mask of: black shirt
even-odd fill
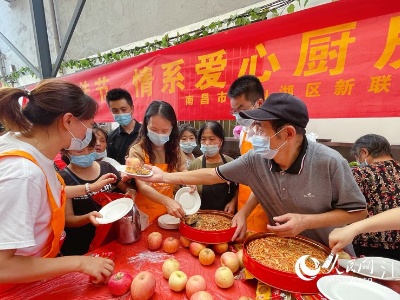
[[[138,135],[141,125],[138,121],[135,120],[135,125],[133,131],[129,134],[120,126],[111,132],[108,138],[107,147],[107,156],[117,160],[120,164],[125,165],[125,157],[128,153],[127,154],[128,149],[133,142],[137,139]]]
[[[64,255],[81,255],[86,253],[89,251],[89,247],[95,235],[96,227],[90,223],[80,227],[65,228],[66,234],[66,238],[61,249],[61,253]],[[60,174],[63,178],[67,186],[72,186],[80,184],[90,183],[94,182],[103,175],[109,173],[113,173],[117,175],[117,182],[114,184],[118,184],[121,178],[119,173],[113,166],[106,162],[101,161],[97,162],[100,166],[100,175],[94,180],[90,181],[82,179],[70,171],[76,179],[74,179],[70,176],[65,169],[60,172]],[[102,207],[87,195],[83,195],[78,197],[72,198],[72,203],[75,216],[76,215],[84,215],[94,210],[99,211]],[[111,184],[107,184],[99,192],[111,192],[114,188]]]

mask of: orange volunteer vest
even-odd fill
[[[149,223],[152,223],[160,216],[167,213],[166,207],[147,198],[138,191],[136,197],[135,202],[139,209],[149,216]],[[171,198],[173,198],[173,186],[175,185],[163,183],[151,183],[150,185],[157,191],[162,194]],[[158,167],[163,171],[167,173],[168,164],[153,164]],[[145,154],[145,158],[144,163],[146,164],[150,164],[150,162],[147,154]]]
[[[61,235],[64,229],[65,223],[65,204],[66,202],[65,185],[64,181],[60,175],[56,173],[57,177],[60,182],[62,186],[61,193],[61,204],[59,208],[52,193],[46,177],[46,187],[48,199],[51,209],[52,213],[51,224],[53,230],[49,237],[45,247],[42,251],[41,257],[55,257],[59,254],[60,248],[60,243]],[[17,150],[12,151],[8,151],[3,153],[0,153],[0,157],[12,156],[16,156],[23,157],[31,161],[40,167],[36,160],[28,152]]]
[[[247,230],[259,232],[263,232],[267,231],[268,218],[262,207],[258,204],[255,208],[251,213],[247,219]],[[238,201],[238,211],[244,206],[248,199],[252,191],[248,185],[239,184]],[[246,140],[247,132],[244,132],[242,141],[241,142],[240,152],[242,156],[243,155],[253,148],[252,143]]]

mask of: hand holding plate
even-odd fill
[[[102,218],[103,216],[97,211],[93,211],[87,214],[90,221],[94,226],[97,226],[101,224],[97,221],[96,217],[97,218]]]

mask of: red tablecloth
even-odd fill
[[[71,273],[66,275],[43,281],[32,283],[18,285],[9,291],[4,295],[0,295],[0,299],[4,300],[7,299],[56,299],[60,300],[75,299],[130,299],[130,293],[120,297],[113,297],[106,286],[95,286],[90,283],[87,275],[79,273]],[[152,298],[153,300],[160,299],[166,299],[170,300],[179,299],[188,299],[184,291],[178,293],[169,289],[168,282],[163,276],[161,270],[164,259],[160,259],[158,262],[140,261],[130,262],[132,258],[138,255],[148,257],[142,253],[147,254],[147,236],[154,231],[159,231],[165,238],[169,236],[179,237],[180,233],[176,230],[164,230],[153,224],[143,232],[140,241],[127,245],[122,245],[114,241],[98,249],[93,252],[112,251],[116,253],[115,264],[115,272],[122,271],[126,271],[134,276],[142,270],[148,270],[154,274],[157,281],[156,292]],[[256,284],[256,280],[249,280],[245,282],[236,279],[232,288],[224,289],[217,287],[214,281],[214,274],[216,269],[221,266],[218,254],[216,260],[211,266],[202,266],[199,262],[197,257],[192,256],[188,250],[180,246],[179,250],[170,256],[175,257],[180,263],[180,269],[187,274],[188,277],[198,274],[202,275],[207,281],[207,289],[214,297],[214,299],[219,300],[237,299],[243,295],[255,298]],[[163,254],[168,255],[161,250],[153,255],[154,256]]]
[[[138,242],[128,245],[122,245],[114,241],[94,251],[96,253],[106,251],[112,251],[116,253],[115,264],[115,272],[122,271],[128,272],[134,276],[142,270],[148,270],[156,276],[157,284],[155,293],[151,300],[162,299],[174,300],[183,299],[188,299],[184,291],[178,293],[169,289],[168,282],[163,276],[161,270],[163,262],[168,255],[161,250],[154,252],[147,251],[147,236],[154,231],[158,231],[163,234],[163,238],[170,236],[179,238],[180,234],[177,230],[166,230],[159,228],[156,224],[152,224],[142,233],[142,237]],[[96,286],[90,283],[88,276],[80,273],[71,273],[66,275],[38,282],[17,285],[6,293],[0,295],[0,300],[35,299],[55,299],[59,300],[80,299],[94,299],[98,300],[107,299],[117,299],[130,300],[130,292],[120,297],[113,297],[106,286]],[[213,296],[215,300],[235,300],[244,295],[255,299],[257,281],[253,280],[241,281],[236,279],[232,288],[224,289],[217,287],[214,281],[214,276],[215,270],[221,266],[218,254],[216,260],[211,266],[203,266],[199,263],[198,258],[191,255],[188,249],[180,247],[178,251],[170,256],[176,258],[180,263],[180,269],[186,273],[188,277],[198,274],[202,275],[207,281],[207,289]],[[398,292],[400,291],[400,283],[393,281],[376,281],[379,283],[385,285]],[[156,262],[140,260],[132,261],[133,257],[147,257],[164,256]],[[303,299],[311,299],[311,297],[305,295]]]

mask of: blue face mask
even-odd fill
[[[157,146],[162,146],[167,142],[169,141],[169,137],[170,133],[168,134],[159,134],[152,131],[148,129],[148,133],[147,135],[152,143]]]
[[[235,113],[234,115],[238,124],[245,127],[250,127],[254,122],[254,120],[252,119],[245,119],[240,116],[239,113]]]
[[[280,146],[276,149],[270,149],[270,139],[275,136],[285,128],[282,128],[281,130],[276,133],[272,136],[271,137],[267,136],[253,135],[252,139],[253,151],[262,155],[266,158],[269,159],[273,159],[276,155],[281,147],[286,144],[286,141]]]
[[[180,142],[180,147],[183,151],[185,153],[192,153],[192,152],[197,145],[196,142],[192,141],[190,142]]]
[[[107,150],[102,151],[104,152],[95,152],[95,156],[96,158],[94,159],[99,160],[100,160],[107,156]]]
[[[363,161],[365,162],[359,163],[357,160],[358,164],[358,167],[364,167],[368,166],[368,164],[366,160]]]
[[[113,114],[114,119],[119,125],[124,126],[128,125],[132,120],[132,116],[131,113],[123,113],[121,114]]]
[[[200,149],[205,156],[208,157],[212,157],[216,155],[219,151],[219,149],[218,145],[208,145],[202,144],[200,148]]]
[[[86,168],[92,165],[96,158],[96,152],[93,152],[87,155],[79,155],[81,156],[70,155],[70,161],[71,163],[81,167],[84,168]]]
[[[88,146],[92,139],[92,128],[89,128],[84,125],[80,120],[78,120],[82,125],[86,127],[86,134],[84,140],[81,140],[77,138],[69,131],[70,134],[72,135],[70,147],[65,150],[74,150],[78,151],[83,149]]]

